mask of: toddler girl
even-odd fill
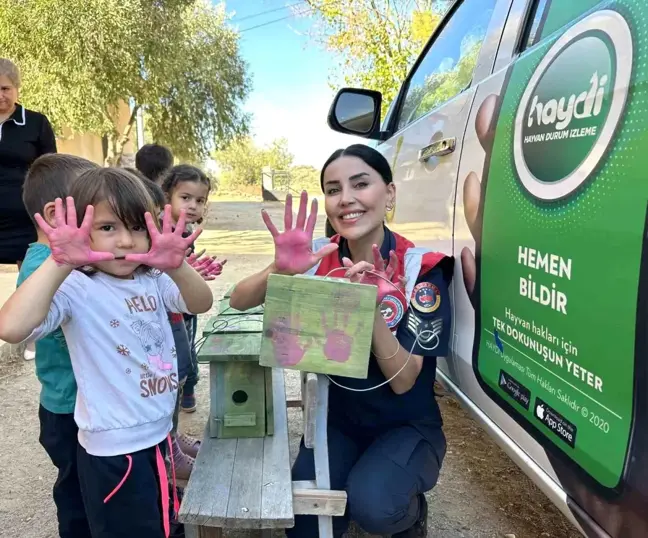
[[[40,215],[34,216],[51,245],[51,255],[15,292],[0,310],[0,338],[11,343],[34,341],[61,327],[67,342],[78,389],[74,416],[79,429],[78,470],[83,499],[93,538],[161,538],[169,535],[169,491],[164,460],[179,383],[174,345],[166,311],[198,315],[209,310],[213,301],[210,289],[202,277],[185,261],[186,250],[200,233],[198,229],[186,238],[180,234],[185,225],[184,211],[179,215],[176,232],[172,230],[169,208],[160,231],[152,199],[139,179],[123,169],[105,168],[84,172],[72,185],[65,212],[61,198],[56,200],[55,227],[49,226]]]

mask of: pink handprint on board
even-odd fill
[[[350,335],[344,330],[340,328],[339,317],[339,313],[336,311],[333,316],[333,323],[330,327],[327,322],[326,313],[322,312],[321,316],[326,338],[324,346],[324,355],[329,360],[342,363],[349,360],[354,340],[354,337]],[[342,327],[348,326],[350,313],[346,310],[342,316]],[[360,326],[357,330],[362,330]]]
[[[301,326],[298,317],[295,320],[295,328],[292,328],[285,317],[280,317],[271,323],[269,331],[269,335],[273,344],[275,359],[280,366],[294,366],[301,361],[311,344],[309,343],[302,347],[299,342],[299,330]]]

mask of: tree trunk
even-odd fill
[[[104,166],[108,167],[117,165],[118,159],[116,148],[116,144],[118,136],[117,132],[114,131],[105,135],[107,142],[107,146],[104,158]]]
[[[130,117],[122,132],[118,133],[116,126],[114,128],[112,132],[106,134],[105,136],[107,140],[107,147],[104,158],[104,166],[118,166],[122,157],[125,145],[128,143],[133,126],[135,122],[139,105],[134,107]]]

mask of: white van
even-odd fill
[[[506,452],[588,537],[648,537],[648,73],[648,2],[644,0],[457,0],[434,33],[381,122],[381,94],[347,87],[337,94],[327,120],[335,131],[367,137],[391,162],[398,193],[392,228],[417,243],[457,257],[453,287],[453,354],[440,362],[438,376]]]

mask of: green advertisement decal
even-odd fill
[[[648,99],[633,90],[645,82],[648,68],[635,60],[648,57],[648,8],[638,1],[619,1],[589,14],[518,59],[512,70],[502,102],[485,188],[480,266],[480,307],[481,331],[476,352],[476,369],[480,379],[544,440],[577,464],[605,488],[616,488],[623,477],[633,421],[635,361],[635,337],[640,273],[648,203],[648,129]]]

